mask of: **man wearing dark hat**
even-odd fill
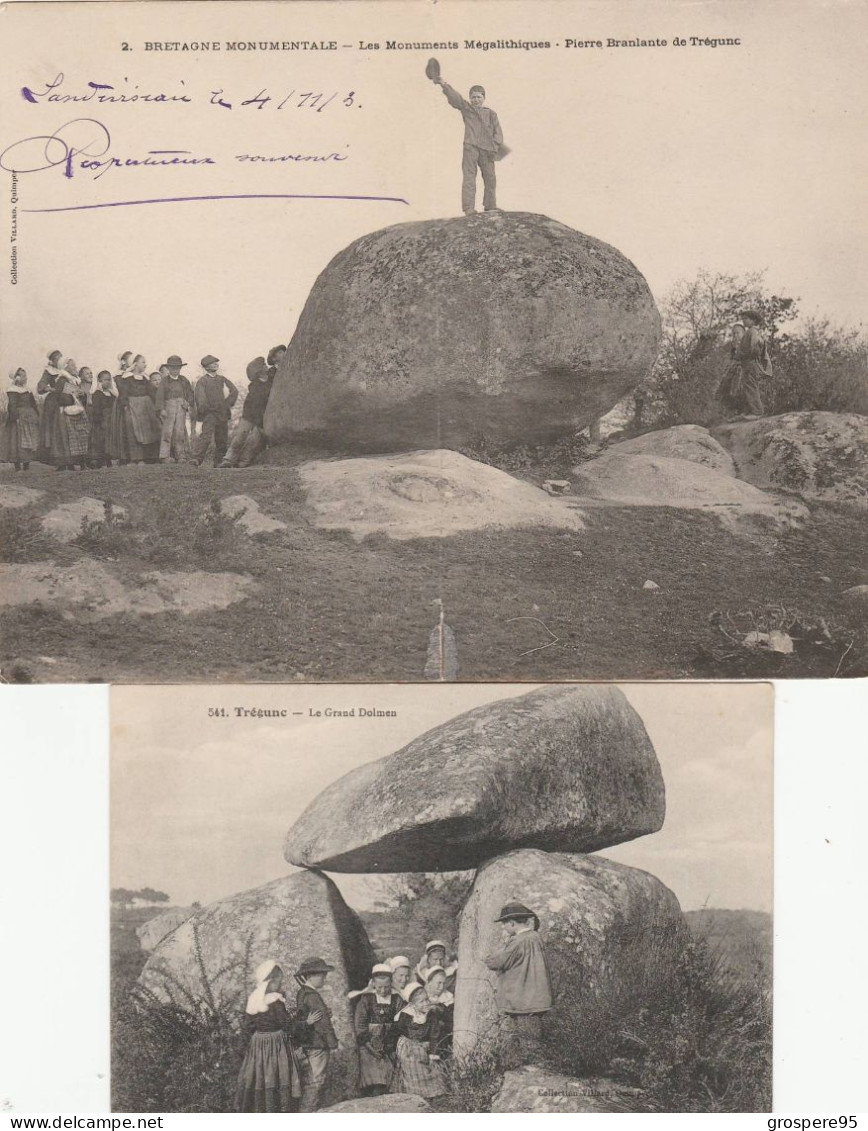
[[[745,310],[740,312],[740,317],[745,325],[745,331],[737,347],[736,356],[741,368],[740,395],[743,419],[754,419],[764,414],[761,387],[763,381],[772,377],[772,368],[766,338],[761,329],[762,317],[756,310]]]
[[[219,467],[247,467],[253,462],[260,451],[266,444],[264,429],[264,416],[271,390],[273,379],[270,368],[263,357],[258,357],[247,365],[247,374],[250,384],[242,409],[242,417],[235,428],[230,445]]]
[[[304,959],[296,973],[296,979],[299,985],[296,1002],[299,1017],[305,1017],[318,1012],[322,1014],[321,1019],[307,1028],[308,1035],[303,1041],[302,1083],[301,1112],[312,1112],[317,1109],[325,1082],[331,1052],[338,1048],[338,1042],[331,1020],[331,1014],[319,993],[328,975],[335,968],[318,957]]]
[[[476,182],[477,168],[481,171],[484,185],[483,208],[487,211],[496,211],[496,176],[494,162],[504,155],[503,136],[497,114],[485,104],[485,90],[481,85],[475,85],[470,88],[468,101],[440,77],[438,67],[435,74],[429,74],[431,81],[440,86],[450,105],[461,112],[465,127],[462,162],[462,209],[466,216],[475,213]]]
[[[195,446],[195,462],[201,466],[213,438],[215,446],[215,466],[219,465],[225,456],[228,445],[228,426],[231,415],[231,409],[238,397],[238,390],[228,379],[219,372],[219,359],[209,354],[201,359],[203,374],[196,383],[194,397],[196,414],[202,425],[200,435]]]
[[[165,463],[174,458],[175,462],[188,462],[191,456],[187,427],[187,418],[194,415],[194,395],[191,383],[180,371],[186,364],[178,355],[171,355],[160,369],[166,372],[157,390],[155,405],[161,424],[160,460]]]
[[[503,907],[495,922],[502,924],[504,945],[482,959],[486,966],[497,973],[496,1002],[504,1018],[504,1035],[509,1054],[519,1058],[518,1063],[528,1063],[528,1057],[537,1053],[541,1042],[543,1017],[553,1006],[550,976],[543,943],[539,935],[539,920],[535,913],[520,902],[510,902]]]

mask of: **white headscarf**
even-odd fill
[[[411,1001],[413,994],[424,987],[420,982],[412,981],[399,992],[407,1004],[400,1010],[398,1016],[402,1013],[409,1015],[415,1022],[420,1024],[424,1022],[427,1016],[427,1010],[421,1009],[414,1005]]]
[[[29,391],[27,387],[27,380],[23,386],[15,385],[15,375],[24,367],[16,366],[9,371],[8,386],[8,390],[21,393]]]
[[[281,993],[268,991],[268,983],[279,963],[274,960],[266,960],[257,967],[255,974],[256,987],[247,999],[246,1014],[253,1015],[267,1012],[270,1004],[277,1001],[285,1002],[285,997]]]

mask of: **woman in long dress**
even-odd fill
[[[448,972],[443,966],[433,966],[428,968],[424,982],[426,992],[430,1005],[430,1012],[433,1018],[433,1029],[430,1040],[430,1050],[445,1058],[451,1055],[454,1024],[454,994],[446,988]]]
[[[120,456],[121,460],[142,464],[159,462],[160,423],[154,405],[157,390],[151,385],[146,372],[147,362],[143,355],[136,355],[130,372],[117,381],[119,395],[117,411],[123,422],[122,448],[126,454]]]
[[[130,459],[123,414],[117,401],[115,401],[115,410],[112,414],[106,436],[106,455],[109,460],[113,459],[122,464],[128,464]],[[119,368],[117,373],[113,375],[113,385],[116,393],[119,398],[122,380],[130,374],[134,355],[132,351],[127,350],[118,355]]]
[[[39,420],[37,404],[33,394],[27,387],[27,375],[25,370],[19,367],[10,372],[10,381],[7,391],[7,414],[0,438],[0,462],[12,462],[16,471],[29,469],[29,464],[35,457],[39,442]]]
[[[308,1028],[322,1018],[322,1013],[311,1013],[303,1022],[287,1010],[283,988],[283,971],[275,961],[269,960],[260,964],[255,973],[256,986],[248,999],[241,1023],[243,1031],[250,1036],[250,1043],[239,1073],[236,1095],[236,1110],[243,1113],[298,1112],[302,1091],[301,1075],[294,1040],[301,1040],[308,1036]]]
[[[417,982],[411,982],[401,991],[405,1004],[396,1017],[396,1068],[390,1091],[397,1093],[409,1093],[429,1098],[443,1095],[449,1090],[440,1055],[437,1049],[437,1012],[433,1010],[424,986]]]
[[[90,424],[86,409],[87,394],[79,376],[74,371],[74,364],[68,363],[66,371],[57,379],[54,388],[57,397],[58,411],[52,438],[52,455],[58,471],[72,470],[76,465],[82,470],[86,469],[90,430]]]
[[[63,365],[62,351],[54,350],[48,356],[48,363],[37,384],[37,396],[42,399],[41,404],[37,457],[42,463],[52,463],[52,451],[53,437],[59,409],[55,387],[57,381],[66,375]]]
[[[376,1096],[388,1092],[394,1072],[394,1023],[396,1013],[403,1004],[401,996],[392,990],[392,967],[386,963],[373,966],[370,983],[364,990],[350,992],[349,997],[353,1003],[353,1025],[359,1054],[360,1090],[362,1096]]]
[[[91,465],[98,468],[111,466],[110,441],[116,413],[117,393],[110,371],[104,370],[97,375],[97,386],[91,395],[91,428],[90,451]]]

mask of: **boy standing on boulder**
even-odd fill
[[[503,136],[497,114],[490,108],[485,106],[485,90],[481,85],[475,85],[470,88],[468,101],[441,78],[437,61],[431,59],[425,72],[435,84],[440,86],[450,105],[461,112],[465,127],[462,163],[462,209],[466,216],[475,213],[476,180],[477,166],[482,174],[484,189],[483,207],[485,211],[496,211],[496,177],[494,162],[504,155]]]
[[[526,1063],[538,1052],[542,1036],[543,1017],[553,1006],[550,976],[543,943],[539,935],[539,919],[530,909],[516,901],[504,906],[495,922],[502,923],[504,946],[483,958],[485,965],[497,973],[496,999],[499,1010],[504,1016],[504,1034],[510,1047],[519,1058],[518,1063]]]

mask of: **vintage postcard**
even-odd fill
[[[867,6],[842,0],[691,2],[391,0],[374,3],[11,3],[3,6],[0,165],[5,254],[0,299],[6,384],[0,407],[0,670],[9,682],[226,682],[848,677],[868,672],[865,508],[868,497],[868,371],[864,217]]]
[[[767,684],[502,685],[460,684],[112,689],[110,838],[112,1107],[122,1112],[751,1112],[772,1110],[772,687]]]

